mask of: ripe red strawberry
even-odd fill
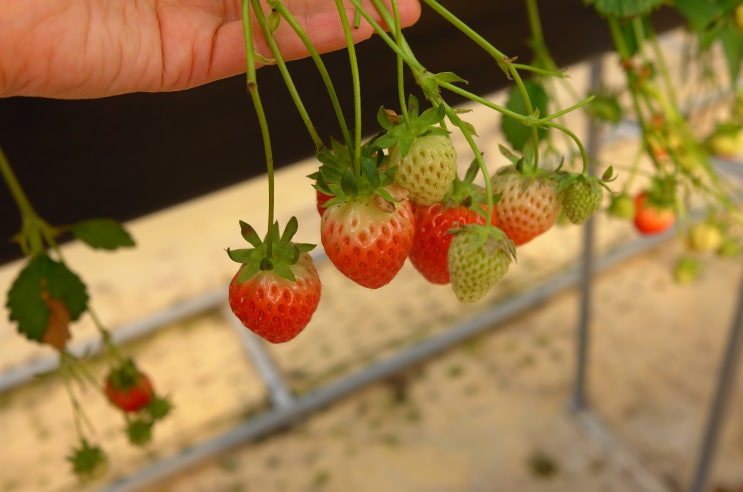
[[[562,206],[563,212],[570,222],[574,224],[583,224],[600,208],[602,200],[602,190],[601,186],[597,180],[590,178],[584,178],[580,175],[578,178],[570,181],[569,184],[559,191],[558,196]]]
[[[649,199],[648,192],[642,191],[634,198],[635,210],[634,225],[639,232],[648,235],[662,232],[672,226],[675,221],[675,215],[672,209],[665,205],[657,203],[652,203]]]
[[[339,271],[358,284],[368,288],[376,289],[390,282],[402,267],[411,248],[414,231],[414,219],[411,205],[407,200],[397,201],[388,201],[376,195],[351,196],[328,207],[322,217],[321,226],[321,240],[326,253],[331,261]]]
[[[458,229],[450,245],[448,256],[448,266],[451,278],[451,286],[458,300],[465,303],[475,302],[485,296],[491,289],[507,272],[511,263],[515,258],[515,248],[512,241],[497,227],[481,225],[470,225]]]
[[[396,168],[394,182],[409,191],[409,200],[420,205],[430,205],[441,201],[449,190],[457,172],[456,152],[449,136],[440,134],[429,134],[415,139],[405,154],[401,150],[400,145],[395,145],[390,149],[389,158],[389,166]]]
[[[250,225],[240,221],[242,237],[254,248],[226,251],[232,260],[242,264],[230,283],[228,293],[229,304],[236,317],[249,329],[269,342],[278,343],[289,341],[299,334],[308,324],[320,301],[321,283],[312,258],[308,253],[315,245],[291,242],[298,228],[297,218],[291,217],[283,233],[279,235],[279,225],[275,222],[263,241]]]
[[[105,381],[104,392],[111,403],[115,406],[126,412],[133,413],[143,409],[148,406],[154,397],[154,389],[150,378],[145,374],[137,369],[132,361],[128,361],[120,367],[110,372]]]
[[[550,229],[556,223],[561,211],[561,207],[557,191],[558,182],[550,177],[542,176],[528,177],[516,170],[514,166],[508,166],[501,169],[491,177],[492,192],[501,196],[495,207],[498,227],[518,246],[525,244]]]
[[[271,343],[287,342],[295,337],[307,326],[319,303],[321,295],[321,283],[312,258],[308,253],[301,253],[295,263],[289,266],[295,280],[288,280],[273,269],[260,271],[244,281],[240,281],[241,274],[249,267],[245,265],[240,268],[229,285],[229,303],[233,312],[247,328]]]

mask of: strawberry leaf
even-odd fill
[[[111,219],[91,219],[76,223],[71,226],[71,233],[78,239],[95,249],[99,249],[114,250],[121,247],[131,247],[136,244],[128,232],[117,222]]]
[[[241,220],[239,222],[242,237],[249,243],[255,247],[258,247],[262,242],[260,238],[255,230],[252,226]]]
[[[520,121],[508,116],[503,116],[501,123],[501,128],[506,138],[514,149],[521,150],[532,136],[531,128],[525,125]],[[532,106],[532,110],[541,114],[547,114],[548,95],[542,85],[534,81],[526,81],[525,84],[527,94]],[[510,91],[509,99],[506,104],[506,108],[513,112],[527,116],[529,114],[525,102],[519,89],[514,86]],[[540,128],[538,131],[538,137],[540,140],[546,135],[546,131]]]
[[[616,17],[621,19],[647,15],[654,9],[662,5],[663,0],[589,0],[600,14],[610,17]]]
[[[87,308],[88,296],[85,285],[76,274],[71,271],[65,264],[55,261],[45,254],[39,254],[31,259],[21,271],[8,292],[6,306],[9,310],[9,320],[17,322],[17,330],[29,339],[41,342],[48,328],[50,317],[50,299],[62,302],[68,313],[71,320],[77,320]]]

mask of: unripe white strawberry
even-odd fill
[[[449,190],[456,175],[457,168],[456,159],[456,151],[448,135],[430,134],[415,139],[405,156],[402,155],[398,145],[394,145],[390,150],[389,159],[389,165],[396,168],[395,177],[395,182],[409,191],[409,199],[419,205],[427,206],[441,201]]]

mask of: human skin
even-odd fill
[[[183,90],[245,72],[245,45],[240,0],[1,0],[0,5],[0,97],[33,96],[66,99],[97,98],[133,92],[159,92]],[[319,52],[327,52],[344,48],[345,38],[335,2],[331,0],[284,0],[284,4],[308,33]],[[286,61],[301,58],[308,54],[304,45],[287,24],[283,21],[274,36]],[[404,28],[416,22],[421,12],[418,0],[398,0],[401,22]],[[373,35],[373,28],[364,20],[352,33],[355,42],[363,41]],[[255,50],[259,53],[271,54],[256,24],[254,31]],[[347,15],[352,23],[354,12],[349,0],[345,1]],[[370,1],[364,0],[363,6],[375,12]]]

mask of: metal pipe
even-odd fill
[[[710,410],[700,449],[694,477],[689,492],[703,492],[706,488],[712,463],[715,455],[719,433],[724,420],[727,406],[733,387],[740,355],[741,346],[743,342],[743,280],[741,280],[737,305],[724,353],[713,401]]]

